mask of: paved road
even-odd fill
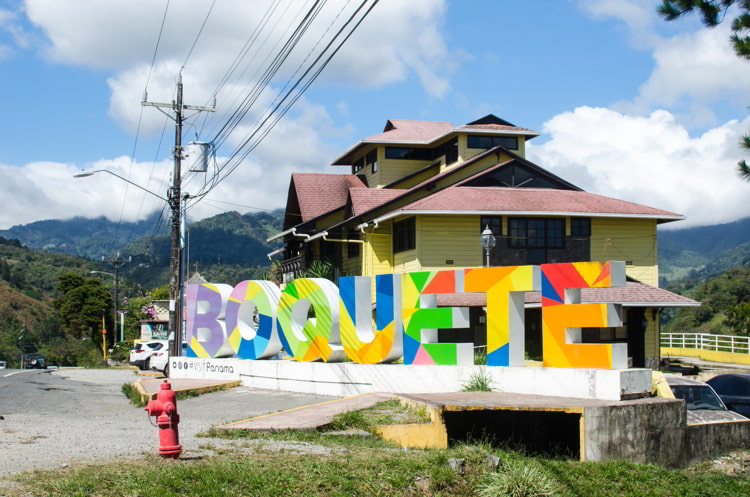
[[[0,477],[29,470],[58,468],[62,465],[157,452],[159,431],[150,424],[144,410],[131,405],[120,391],[121,385],[134,379],[132,370],[107,370],[64,369],[52,373],[39,370],[0,370],[0,415],[5,419],[0,419]],[[216,425],[262,414],[325,401],[332,398],[304,394],[259,390],[240,387],[228,391],[212,393],[179,401],[177,406],[181,417],[180,440],[185,454],[213,441],[197,438],[196,434]]]

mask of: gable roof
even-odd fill
[[[299,208],[300,219],[292,225],[296,225],[305,222],[331,211],[344,206],[347,202],[350,188],[358,188],[367,189],[366,186],[358,176],[349,174],[299,173],[293,173],[289,189],[294,191]]]
[[[538,132],[525,128],[515,126],[510,123],[490,114],[476,121],[465,125],[457,126],[450,122],[437,121],[404,120],[394,119],[388,120],[382,132],[363,139],[355,144],[330,164],[333,165],[351,165],[353,155],[361,148],[375,144],[429,145],[453,133],[474,131],[478,133],[491,134],[510,134],[524,136],[529,139],[539,136]]]

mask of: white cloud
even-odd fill
[[[530,159],[587,191],[646,205],[685,215],[688,219],[667,226],[677,228],[727,222],[750,215],[750,185],[736,176],[736,163],[745,153],[739,147],[740,136],[750,127],[750,117],[743,122],[731,121],[693,138],[669,111],[658,110],[645,117],[628,116],[609,109],[580,107],[573,111],[557,115],[545,123],[544,130],[552,139],[541,145],[530,145],[527,152]]]
[[[113,221],[119,220],[132,221],[145,218],[151,211],[163,208],[164,202],[104,172],[83,178],[73,178],[74,174],[83,170],[106,169],[164,197],[173,166],[172,160],[131,163],[130,157],[123,157],[79,165],[48,162],[33,163],[18,167],[0,165],[0,174],[5,179],[0,185],[0,195],[6,207],[0,212],[0,229],[44,219],[64,219],[76,216],[93,217],[102,215]],[[279,123],[254,152],[203,201],[197,203],[189,212],[190,219],[195,220],[226,211],[253,212],[252,207],[270,210],[285,206],[291,172],[347,173],[349,169],[327,166],[337,151],[325,145],[325,139],[332,136],[349,135],[352,130],[347,126],[337,128],[325,108],[301,99],[293,112]],[[198,194],[213,170],[213,163],[208,174],[189,175],[184,173],[183,193]],[[248,128],[242,128],[229,140],[231,149],[244,137]],[[219,166],[225,163],[227,157],[217,157]],[[188,160],[184,164],[187,171]]]
[[[747,105],[750,82],[750,64],[736,55],[730,42],[731,22],[736,13],[735,9],[729,11],[724,22],[713,28],[706,28],[700,24],[698,14],[687,15],[685,19],[669,22],[660,17],[656,12],[657,5],[651,0],[577,0],[578,6],[598,19],[614,18],[627,26],[631,43],[638,48],[651,51],[654,65],[650,75],[638,90],[638,94],[631,99],[616,103],[613,107],[622,112],[639,115],[644,115],[656,109],[668,109],[674,112],[680,121],[691,127],[699,127],[716,124],[716,117],[709,107],[719,102],[727,102],[741,109]],[[680,33],[667,35],[661,34],[669,29],[682,29]]]
[[[129,202],[125,203],[123,219],[131,221],[136,219],[139,209],[142,218],[160,204],[159,200],[128,186],[125,182],[104,173],[78,179],[72,176],[83,168],[72,164],[48,162],[34,162],[21,167],[0,165],[0,172],[4,180],[0,185],[0,197],[6,200],[0,216],[0,228],[46,219],[67,219],[75,216],[94,217],[103,215],[112,220],[118,220],[127,189]],[[133,165],[131,174],[130,160],[127,156],[84,165],[83,169],[107,169],[146,187],[153,192],[163,195],[166,190],[164,179],[148,181],[153,165],[149,163],[137,163]],[[156,171],[164,171],[168,163],[157,164]],[[141,202],[145,197],[145,204],[141,208]]]

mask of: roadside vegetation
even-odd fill
[[[236,441],[232,448],[216,449],[218,455],[190,457],[175,461],[150,456],[125,463],[121,461],[49,472],[36,472],[19,478],[20,486],[5,488],[11,496],[33,495],[50,496],[131,496],[150,497],[240,495],[265,496],[557,496],[563,497],[632,496],[694,496],[731,497],[750,494],[750,478],[749,474],[727,475],[705,464],[682,470],[669,470],[656,466],[623,462],[587,463],[563,459],[544,459],[491,447],[482,443],[460,445],[446,450],[404,450],[373,441],[364,443],[358,437],[323,441],[299,440],[299,432],[260,435],[252,440]]]

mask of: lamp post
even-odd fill
[[[485,228],[482,232],[480,238],[480,244],[485,251],[486,260],[485,267],[490,267],[490,253],[492,249],[496,244],[496,239],[492,232],[487,224]]]
[[[170,259],[170,299],[174,304],[174,309],[170,309],[170,332],[174,333],[171,355],[181,355],[182,326],[183,324],[182,315],[183,286],[184,282],[182,272],[183,267],[182,260],[182,251],[184,239],[184,224],[180,222],[182,211],[188,199],[188,194],[176,201],[171,189],[169,194],[171,200],[161,196],[131,181],[124,177],[106,169],[83,171],[72,176],[76,178],[88,177],[101,172],[110,174],[154,196],[167,203],[172,211],[173,224],[172,243],[172,255]],[[177,236],[175,236],[174,223],[178,223]]]

